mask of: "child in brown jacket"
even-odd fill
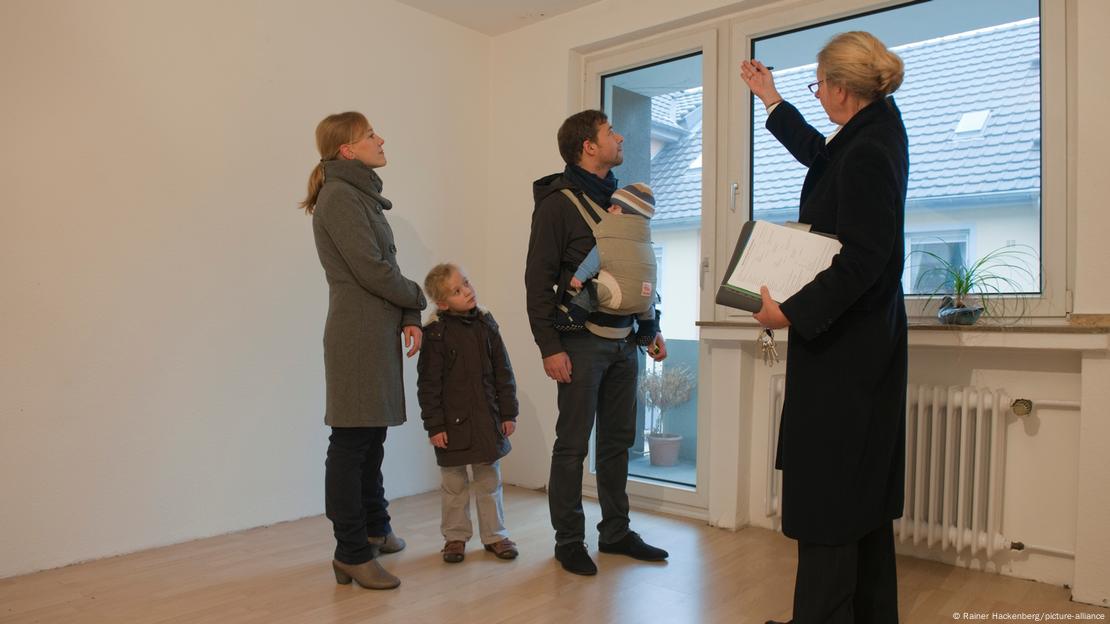
[[[490,313],[477,307],[476,291],[461,268],[451,264],[439,264],[430,271],[425,280],[425,290],[438,309],[437,318],[424,327],[424,342],[418,363],[418,395],[424,426],[430,438],[442,476],[442,532],[445,539],[442,558],[449,563],[462,562],[466,544],[473,532],[469,509],[470,490],[475,491],[480,537],[485,549],[502,559],[512,559],[519,555],[504,526],[499,459],[510,451],[509,437],[514,431],[518,408],[514,375],[498,326]]]

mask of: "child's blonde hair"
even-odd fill
[[[435,303],[445,301],[450,294],[444,285],[454,272],[461,271],[458,265],[451,263],[440,263],[433,267],[426,276],[424,282],[424,289],[429,299]]]

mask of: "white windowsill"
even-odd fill
[[[911,320],[908,343],[912,347],[946,347],[1067,351],[1110,351],[1110,327],[1098,326],[1094,327],[1055,323],[1040,323],[1035,320],[1013,325],[980,324],[973,326],[947,326],[934,323],[915,323]],[[701,339],[713,342],[755,342],[761,329],[757,324],[745,322],[721,321],[698,321]],[[786,343],[786,332],[779,332],[776,336],[776,342]]]

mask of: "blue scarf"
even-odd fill
[[[564,176],[576,187],[583,192],[600,207],[605,208],[611,206],[611,198],[617,187],[617,180],[611,169],[605,178],[601,178],[594,174],[576,165],[567,165],[564,171]]]

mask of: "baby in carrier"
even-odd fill
[[[575,194],[565,190],[579,210],[594,234],[597,244],[584,259],[571,279],[566,301],[560,306],[554,327],[562,331],[582,330],[589,315],[595,312],[617,315],[636,315],[638,327],[636,334],[639,345],[648,346],[656,335],[656,263],[651,241],[650,219],[654,216],[654,195],[647,184],[637,183],[619,189],[613,193],[610,207],[604,213],[587,198],[599,220],[595,220]]]

